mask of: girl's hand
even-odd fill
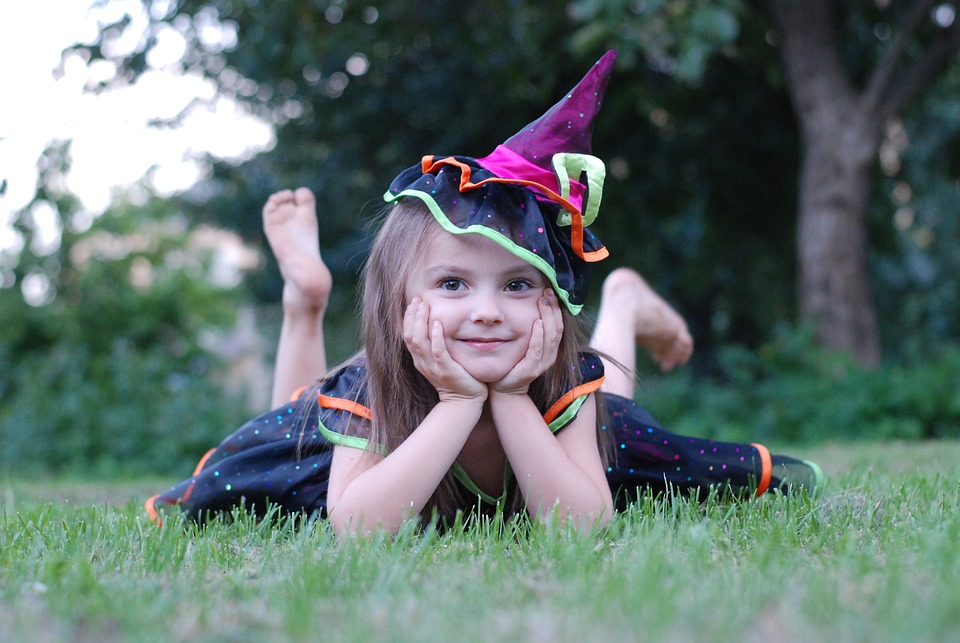
[[[540,318],[533,323],[527,351],[525,355],[510,372],[501,379],[488,385],[495,393],[525,395],[531,382],[544,373],[556,361],[559,345],[563,330],[563,322],[559,302],[553,290],[548,288],[538,303]]]
[[[403,334],[405,344],[417,369],[436,389],[441,401],[461,400],[482,401],[486,399],[488,391],[486,385],[472,377],[448,352],[441,323],[437,320],[430,322],[428,305],[418,297],[414,297],[404,313]]]

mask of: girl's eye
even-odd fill
[[[463,288],[463,283],[460,279],[454,278],[448,278],[440,281],[439,283],[439,287],[444,290],[453,291],[457,291]]]
[[[532,287],[531,283],[525,279],[517,279],[509,282],[506,286],[506,290],[510,292],[520,292]]]

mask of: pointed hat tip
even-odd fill
[[[591,140],[594,121],[600,109],[604,95],[617,55],[616,50],[609,50],[601,57],[574,88],[539,118],[505,141],[503,145],[540,167],[549,168],[553,155],[560,152],[589,154],[592,148]]]

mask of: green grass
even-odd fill
[[[828,445],[798,450],[798,455],[820,461],[831,480],[818,498],[770,497],[752,502],[698,506],[683,500],[646,500],[614,519],[605,532],[586,535],[514,521],[499,529],[488,523],[442,535],[403,533],[395,539],[336,542],[326,524],[259,523],[246,517],[200,530],[172,519],[159,529],[142,516],[142,498],[167,481],[99,484],[70,481],[31,482],[10,480],[0,486],[0,640],[268,641],[447,641],[960,641],[960,442]]]

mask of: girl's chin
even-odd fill
[[[480,365],[465,369],[471,377],[483,383],[488,384],[501,380],[511,371],[515,364],[506,367],[490,365],[489,367],[484,367]]]
[[[499,381],[509,373],[509,370],[503,371],[473,370],[474,371],[468,370],[469,375],[481,383],[488,384]]]
[[[523,355],[491,354],[481,355],[451,351],[451,355],[455,361],[461,364],[470,376],[479,381],[488,384],[503,379],[516,365],[522,359]]]

